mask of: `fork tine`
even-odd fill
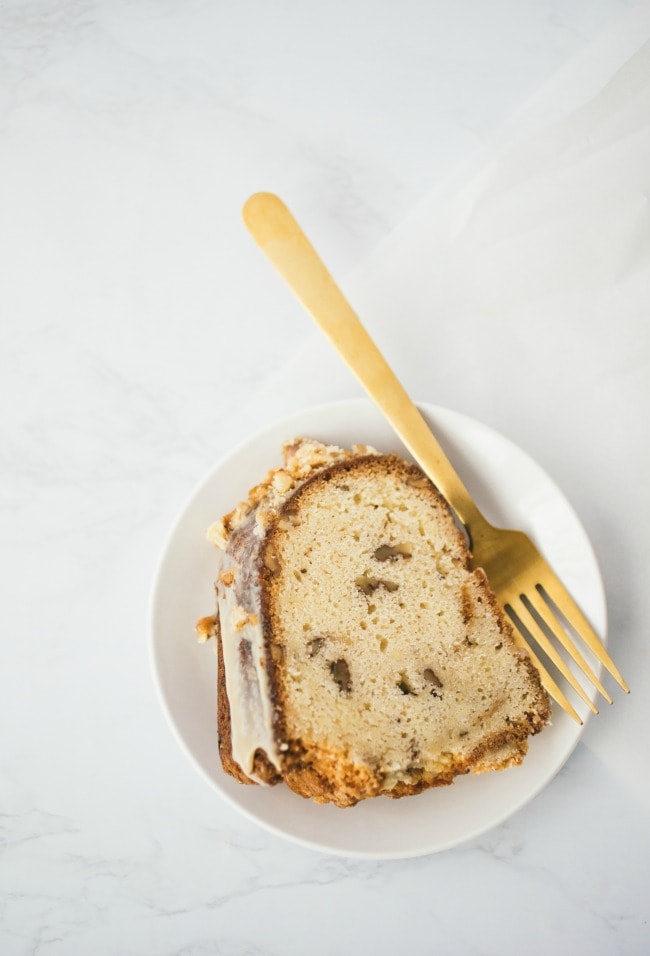
[[[566,633],[560,623],[551,612],[548,606],[537,590],[534,598],[526,593],[526,599],[542,621],[554,636],[570,655],[586,676],[595,686],[609,704],[613,704],[613,700],[578,649]]]
[[[512,626],[513,636],[516,644],[528,653],[529,658],[539,673],[541,682],[548,693],[562,708],[567,714],[579,724],[582,725],[583,721],[572,706],[565,695],[542,664],[537,656],[524,638],[516,624],[513,621]],[[504,600],[504,604],[510,602]]]
[[[508,606],[517,616],[518,620],[541,648],[576,692],[590,708],[594,714],[598,714],[598,710],[569,668],[520,597],[514,606],[511,600]]]
[[[623,678],[618,669],[583,614],[549,566],[545,563],[545,575],[542,583],[542,597],[546,593],[552,600],[597,658],[617,681],[624,691],[629,693],[629,687]]]

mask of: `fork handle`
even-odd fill
[[[413,457],[450,504],[465,527],[475,536],[486,522],[425,421],[355,313],[299,225],[283,202],[275,194],[257,193],[249,198],[243,209],[244,222],[256,242],[351,369],[369,395],[393,427]]]

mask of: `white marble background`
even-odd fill
[[[619,697],[546,791],[511,820],[478,840],[438,856],[395,863],[346,861],[303,850],[261,831],[223,803],[192,770],[167,730],[152,685],[145,637],[148,595],[159,548],[179,505],[207,468],[251,422],[250,393],[265,385],[312,333],[243,232],[238,213],[246,195],[262,187],[280,192],[298,209],[338,276],[353,272],[410,212],[555,71],[634,6],[617,0],[549,2],[284,2],[25,2],[0,4],[0,305],[2,428],[2,636],[0,640],[0,954],[73,955],[393,953],[496,954],[542,953],[643,954],[649,952],[647,859],[650,848],[647,786],[633,786],[634,766],[612,772],[617,737],[635,741],[647,783],[647,742],[643,728],[619,715],[640,704]],[[615,604],[621,652],[638,685],[648,668],[644,603]],[[606,568],[617,538],[594,518],[589,527]],[[567,470],[550,454],[545,462],[569,480],[574,500],[584,482],[580,470]],[[625,515],[648,517],[647,496],[642,490],[637,511],[627,501]],[[601,491],[588,489],[583,514],[594,516]]]

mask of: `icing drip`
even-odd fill
[[[274,733],[261,621],[261,595],[259,579],[253,572],[261,546],[261,539],[254,534],[254,519],[252,518],[234,534],[222,561],[222,573],[232,571],[234,578],[232,586],[218,585],[217,591],[226,686],[230,707],[232,750],[233,757],[249,777],[259,783],[264,783],[254,773],[254,757],[257,750],[262,749],[279,772],[280,764]]]

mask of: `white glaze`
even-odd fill
[[[263,750],[276,769],[280,771],[280,761],[273,728],[273,715],[265,656],[259,584],[257,583],[247,591],[245,608],[238,604],[234,586],[217,585],[221,640],[226,686],[229,702],[233,758],[250,778],[260,784],[265,782],[252,770],[257,749]],[[243,663],[240,645],[245,641],[250,648],[250,659],[254,669],[254,680]],[[233,571],[236,577],[240,569],[227,552],[222,555],[221,571]]]

